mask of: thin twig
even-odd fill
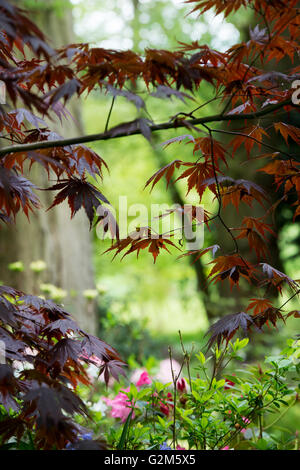
[[[182,336],[180,329],[178,333],[179,333],[180,341],[182,349],[186,362],[187,369],[189,381],[190,390],[192,393],[192,383],[190,369],[190,358],[191,354],[188,354],[184,346]],[[191,352],[192,354],[192,351]]]
[[[177,389],[177,382],[173,367],[172,358],[172,351],[170,346],[168,347],[170,362],[171,372],[172,376],[174,393],[173,400],[173,427],[172,431],[173,437],[173,443],[174,449],[175,451],[176,443],[176,409]]]
[[[104,132],[106,133],[108,129],[109,122],[113,108],[115,102],[116,96],[113,96],[111,104],[107,118],[105,126],[105,128]]]
[[[214,174],[214,178],[216,183],[217,197],[219,204],[218,214],[217,215],[221,223],[224,227],[231,237],[234,243],[235,247],[235,254],[239,251],[237,242],[229,227],[227,225],[221,215],[222,207],[222,199],[219,182],[218,180],[216,167],[214,155],[214,150],[212,132],[210,128],[205,124],[202,124],[203,128],[204,127],[208,130],[210,139],[211,147],[211,160]]]

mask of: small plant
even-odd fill
[[[300,340],[288,340],[288,346],[277,356],[266,358],[263,366],[251,365],[240,369],[235,366],[233,374],[226,370],[231,362],[243,361],[243,354],[249,340],[245,339],[229,342],[222,346],[215,346],[207,358],[202,351],[195,355],[196,363],[194,368],[196,375],[191,377],[190,364],[191,355],[184,350],[184,357],[179,375],[173,373],[173,381],[166,384],[155,381],[145,371],[141,374],[139,380],[126,388],[121,388],[113,399],[103,399],[110,408],[111,416],[121,423],[108,430],[107,439],[112,447],[120,449],[186,449],[209,450],[248,449],[298,449],[297,435],[288,435],[283,443],[277,438],[276,427],[283,415],[299,402]],[[181,377],[184,366],[188,373],[186,378]],[[170,351],[170,366],[173,371],[173,359]]]

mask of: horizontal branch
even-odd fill
[[[25,152],[28,151],[45,149],[50,148],[60,147],[97,141],[102,141],[134,135],[138,135],[142,134],[142,131],[138,124],[138,121],[133,121],[119,125],[103,133],[98,133],[75,137],[24,144],[20,144],[7,147],[2,147],[0,150],[0,158],[9,153]],[[207,123],[228,121],[251,120],[267,115],[277,110],[289,105],[293,105],[292,101],[289,99],[284,101],[267,107],[256,112],[240,114],[222,114],[222,113],[199,118],[190,119],[183,122],[178,121],[174,121],[158,124],[153,124],[149,126],[149,130],[152,132],[163,130],[194,126]]]

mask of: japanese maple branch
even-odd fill
[[[216,183],[217,197],[219,205],[217,216],[220,221],[233,240],[235,247],[235,252],[238,253],[238,245],[236,240],[230,229],[227,225],[223,219],[221,215],[222,207],[222,198],[220,190],[220,186],[218,180],[216,169],[214,154],[214,150],[212,132],[210,128],[204,124],[202,124],[208,131],[209,132],[211,147],[211,158],[214,175],[214,178]]]
[[[289,302],[296,296],[299,294],[300,294],[300,289],[298,289],[295,293],[284,302],[278,309],[279,310],[280,310]],[[287,314],[283,316],[285,317],[283,318],[288,317],[289,314]]]
[[[134,135],[141,135],[142,131],[137,122],[136,127],[126,130],[126,124],[133,124],[134,121],[119,125],[103,133],[98,133],[75,137],[58,139],[56,140],[37,142],[26,144],[22,144],[0,148],[0,158],[9,153],[26,152],[26,151],[37,150],[60,147],[71,145],[97,141],[102,141]],[[167,122],[159,124],[155,124],[148,126],[151,132],[170,129],[180,128],[199,125],[207,123],[229,121],[252,120],[269,114],[286,106],[297,106],[292,103],[291,99],[286,100],[276,104],[268,106],[264,109],[250,113],[238,114],[230,114],[222,115],[222,113],[204,117],[183,121]]]
[[[228,134],[229,135],[235,135],[244,137],[254,141],[255,142],[259,145],[261,145],[269,149],[286,156],[290,159],[295,159],[298,161],[296,157],[286,152],[279,150],[275,147],[262,141],[261,141],[250,135],[235,131],[231,131],[220,129],[211,129],[212,132]]]
[[[273,35],[272,36],[269,29],[268,31],[269,35],[267,43],[264,46],[261,51],[259,51],[257,55],[255,55],[253,59],[250,64],[249,64],[241,81],[243,84],[245,81],[249,71],[255,63],[258,58],[264,54],[267,48],[271,43],[274,38],[279,34],[279,32],[284,30],[288,23],[287,21],[285,24],[284,22],[276,33],[275,31]],[[221,114],[223,115],[227,110],[232,102],[233,98],[237,95],[238,91],[236,90],[231,96],[224,108]],[[263,13],[261,13],[264,19],[265,20]],[[294,18],[297,16],[296,14]],[[290,18],[289,21],[291,20]]]

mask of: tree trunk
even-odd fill
[[[39,294],[40,290],[39,283],[44,282],[50,283],[69,292],[63,301],[66,309],[72,313],[82,328],[91,333],[96,332],[96,312],[93,304],[85,299],[83,291],[94,287],[94,280],[92,262],[92,251],[88,220],[82,210],[71,221],[69,208],[67,203],[46,212],[53,199],[54,193],[37,191],[43,205],[42,209],[31,215],[29,222],[23,214],[19,214],[15,225],[4,227],[0,230],[0,277],[1,281],[29,293]],[[72,10],[68,7],[63,15],[57,16],[54,5],[47,1],[47,8],[43,5],[38,9],[30,13],[30,18],[37,23],[48,39],[51,45],[55,47],[74,42],[72,26]],[[49,127],[64,137],[69,137],[82,134],[83,130],[80,113],[80,104],[77,99],[69,104],[68,109],[74,118],[56,126],[50,121]],[[46,188],[49,184],[47,176],[38,164],[34,164],[30,177],[38,187]],[[30,263],[36,260],[44,260],[47,264],[47,269],[38,276],[28,268]],[[26,269],[22,274],[7,270],[7,264],[18,260],[23,261]]]

